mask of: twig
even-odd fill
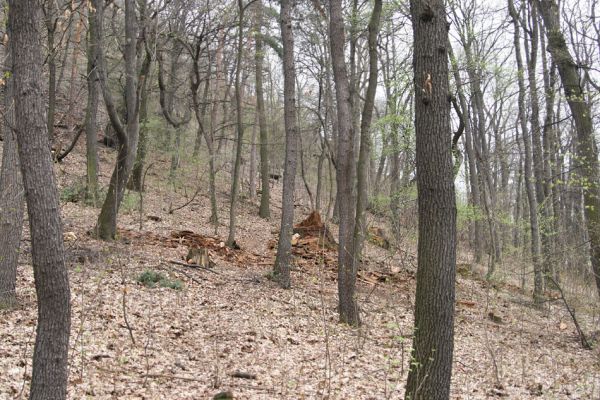
[[[175,272],[176,271],[182,274],[187,277],[187,278],[200,285],[203,283],[201,282],[186,272],[181,270],[177,268],[175,268]],[[205,277],[204,279],[206,279]]]
[[[196,190],[195,192],[189,200],[182,205],[178,207],[172,208],[170,205],[168,213],[173,214],[174,212],[179,210],[187,206],[194,201],[198,194],[199,194],[201,187],[201,185],[199,185]],[[204,175],[203,171],[202,175],[199,180],[202,181]]]
[[[59,163],[60,162],[72,151],[85,128],[85,125],[81,125],[76,132],[76,134],[69,147],[61,154],[57,154],[56,159]]]
[[[129,323],[127,316],[126,297],[127,289],[125,277],[123,269],[123,265],[120,258],[118,258],[118,261],[121,272],[121,284],[123,285],[122,296],[122,307],[123,317],[127,330],[128,328],[129,335],[133,345],[135,345],[135,340],[133,334],[133,330]]]
[[[173,260],[169,260],[169,262],[173,264],[180,265],[188,267],[202,269],[218,275],[220,275],[222,274],[209,268],[201,265],[195,264],[189,264],[184,262]]]
[[[562,288],[551,276],[547,276],[547,279],[556,287],[560,294],[562,300],[573,321],[579,336],[581,345],[584,349],[589,350],[592,348],[580,326],[577,320],[575,315],[575,311],[571,308],[566,299],[563,292]]]

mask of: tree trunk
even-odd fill
[[[47,62],[48,66],[48,98],[47,121],[47,129],[51,146],[54,136],[54,125],[56,101],[56,91],[57,87],[56,82],[56,59],[57,53],[55,43],[55,31],[56,33],[58,19],[56,17],[56,2],[52,0],[47,2],[46,17],[47,38],[48,54]]]
[[[540,109],[537,85],[537,58],[539,37],[538,26],[538,18],[535,5],[531,4],[531,29],[524,27],[531,40],[524,40],[525,52],[527,59],[528,83],[530,95],[530,104],[531,108],[529,117],[531,128],[533,167],[535,186],[535,191],[538,208],[538,219],[541,248],[541,269],[539,278],[536,273],[535,279],[541,280],[541,289],[544,290],[545,284],[545,275],[554,269],[551,262],[551,256],[552,250],[550,246],[549,232],[551,229],[550,215],[548,213],[548,205],[546,201],[547,196],[545,188],[544,159],[541,136],[542,136],[542,130],[540,124]]]
[[[136,47],[137,41],[137,25],[134,0],[125,0],[125,28],[126,42],[124,54],[126,78],[125,90],[127,113],[127,124],[125,128],[119,118],[111,95],[109,91],[106,73],[106,63],[104,59],[102,39],[103,35],[103,0],[94,0],[93,4],[96,10],[97,20],[99,63],[98,70],[105,103],[111,122],[119,138],[119,146],[116,163],[110,181],[107,194],[97,221],[96,231],[99,238],[106,240],[114,240],[116,233],[116,223],[118,210],[124,195],[125,187],[132,168],[137,149],[139,129],[139,105],[137,93],[138,88]]]
[[[311,211],[316,210],[314,198],[308,181],[306,171],[304,159],[304,146],[302,138],[299,134],[298,136],[300,161],[301,171],[301,176],[304,184],[305,190],[307,194],[309,199],[309,203]],[[300,122],[297,123],[300,124]]]
[[[418,230],[418,260],[413,349],[405,395],[406,399],[440,400],[449,398],[453,355],[456,246],[456,210],[453,169],[451,149],[450,105],[448,99],[449,88],[448,77],[448,26],[446,20],[446,12],[443,0],[427,1],[411,0],[414,47],[413,59],[414,71],[416,150],[419,225]]]
[[[256,198],[257,193],[256,188],[256,177],[257,173],[256,169],[257,149],[256,143],[257,131],[256,119],[253,126],[250,147],[250,156],[249,179],[249,197],[253,202]]]
[[[583,182],[584,210],[586,221],[586,225],[590,243],[590,251],[592,267],[598,291],[600,295],[600,191],[598,185],[600,178],[597,147],[595,142],[591,106],[586,100],[580,81],[578,73],[578,66],[573,60],[560,27],[557,3],[553,0],[535,0],[542,15],[548,40],[548,50],[557,66],[569,107],[573,117],[577,133],[577,159],[579,163],[578,169],[580,177]]]
[[[140,126],[139,135],[139,140],[137,152],[130,179],[128,183],[128,189],[140,192],[144,191],[144,168],[147,154],[148,136],[148,130],[147,126],[148,120],[148,91],[149,79],[145,79],[141,82],[139,115]],[[152,55],[147,51],[142,66],[142,74],[151,75],[151,70]]]
[[[4,88],[4,107],[5,113],[3,127],[4,144],[3,149],[2,166],[0,172],[0,309],[16,306],[16,279],[20,242],[22,233],[24,206],[23,183],[19,163],[16,134],[14,130],[13,89],[14,84],[12,79],[8,79]],[[4,76],[9,76],[12,71],[10,52],[6,54]]]
[[[294,40],[292,24],[292,0],[281,0],[281,6],[280,23],[283,51],[284,95],[284,119],[286,138],[285,164],[283,182],[282,214],[277,252],[274,268],[274,272],[278,278],[280,285],[284,288],[290,288],[291,241],[293,230],[294,206],[295,179],[298,155],[298,134],[296,116],[296,74],[294,62]]]
[[[350,91],[344,52],[345,44],[344,24],[341,0],[331,0],[329,4],[330,8],[330,21],[329,25],[330,47],[337,103],[337,125],[338,132],[336,170],[338,215],[339,219],[338,280],[338,289],[340,321],[353,326],[360,325],[359,311],[355,293],[357,266],[353,257],[354,253],[354,242],[353,238],[355,221],[355,203],[354,186],[356,173],[355,168],[355,159],[353,119],[351,115],[351,104]]]
[[[97,128],[97,114],[99,101],[97,68],[98,64],[97,19],[94,11],[89,6],[88,11],[88,25],[89,33],[87,51],[87,80],[88,94],[85,121],[86,139],[86,197],[91,201],[95,207],[98,203],[98,191],[99,187],[98,180]]]
[[[353,256],[356,263],[360,259],[365,238],[366,228],[366,210],[368,202],[368,193],[369,163],[371,155],[372,140],[371,139],[371,123],[378,78],[377,38],[379,31],[380,20],[382,9],[382,0],[375,0],[370,20],[368,26],[369,68],[369,74],[367,90],[365,98],[360,127],[360,143],[359,158],[357,170],[357,193],[356,218],[354,232],[354,254]]]
[[[263,9],[262,0],[256,0],[256,30],[257,34],[255,38],[255,69],[256,76],[255,80],[256,92],[256,104],[258,116],[260,144],[260,165],[261,187],[261,199],[259,211],[259,217],[267,219],[271,216],[269,207],[270,201],[269,170],[269,149],[267,125],[265,111],[263,83],[263,74],[264,70],[263,65],[264,56],[263,41],[261,36],[263,15]]]
[[[524,151],[524,179],[529,208],[529,215],[531,235],[531,246],[532,260],[534,268],[534,302],[540,305],[543,301],[543,282],[541,258],[541,251],[537,210],[537,202],[533,180],[531,154],[532,154],[530,138],[528,133],[525,106],[525,93],[526,91],[523,72],[524,71],[520,45],[520,31],[518,14],[515,8],[512,0],[508,0],[508,4],[509,12],[513,21],[514,29],[514,40],[515,52],[518,70],[518,83],[519,87],[518,108],[519,106],[518,116],[523,137]]]
[[[237,207],[239,187],[239,183],[242,155],[244,127],[243,122],[241,75],[243,46],[243,21],[245,8],[243,4],[243,0],[237,0],[239,16],[238,23],[237,54],[235,78],[236,114],[237,138],[236,137],[234,168],[232,179],[230,210],[229,233],[227,241],[227,246],[232,247],[236,247],[235,237],[236,229]]]
[[[479,174],[477,170],[472,138],[472,125],[469,116],[469,110],[466,97],[464,93],[462,79],[451,47],[449,47],[450,57],[452,64],[453,74],[456,82],[459,102],[461,109],[466,121],[465,126],[465,148],[467,155],[467,163],[469,175],[469,183],[471,195],[469,201],[473,208],[477,211],[481,210],[481,196],[479,180]],[[473,223],[473,247],[475,263],[481,263],[483,254],[483,228],[481,224],[481,220],[476,213]]]
[[[37,328],[33,359],[30,399],[65,399],[67,395],[69,335],[70,329],[70,292],[64,252],[59,200],[49,146],[49,139],[45,117],[45,99],[43,95],[41,40],[38,23],[38,2],[34,0],[9,0],[10,49],[13,62],[15,126],[29,219],[32,245],[32,255],[38,310]]]

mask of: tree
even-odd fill
[[[86,142],[86,196],[91,199],[94,206],[98,201],[98,167],[97,144],[97,114],[99,101],[97,68],[98,66],[98,48],[97,19],[91,4],[88,8],[88,32],[89,30],[87,49],[87,81],[88,95],[85,120]]]
[[[116,163],[110,181],[107,194],[97,221],[96,230],[98,237],[104,240],[111,240],[115,238],[116,232],[116,221],[119,208],[124,195],[126,184],[133,166],[137,148],[139,132],[139,101],[137,67],[137,25],[134,0],[125,0],[125,38],[124,55],[126,78],[125,92],[127,112],[127,121],[126,126],[122,123],[115,106],[113,98],[108,86],[107,69],[103,46],[103,39],[104,35],[103,22],[104,5],[102,0],[93,0],[93,6],[97,19],[97,26],[96,33],[98,37],[94,39],[98,47],[98,72],[105,103],[111,123],[117,134],[119,141],[119,145]],[[145,77],[147,72],[142,70],[140,76]]]
[[[264,99],[263,78],[264,68],[263,64],[264,58],[264,50],[262,34],[263,7],[262,0],[256,0],[255,33],[255,69],[256,105],[258,117],[260,144],[260,165],[261,187],[261,198],[259,212],[259,217],[267,219],[270,217],[270,198],[269,175],[269,158],[268,135]]]
[[[23,184],[19,164],[16,133],[14,129],[13,86],[13,80],[9,79],[4,87],[4,109],[9,111],[5,112],[3,125],[4,141],[2,163],[0,174],[0,309],[14,306],[16,302],[16,276],[23,221],[24,205]],[[5,76],[12,70],[10,53],[7,51]]]
[[[355,166],[354,131],[351,114],[351,103],[350,90],[344,52],[345,36],[341,0],[331,0],[329,4],[330,10],[329,35],[330,39],[330,48],[337,103],[337,129],[338,129],[336,174],[339,224],[338,273],[338,290],[340,321],[356,327],[360,324],[359,311],[355,293],[357,266],[354,259],[354,247],[355,203],[354,186],[356,171]]]
[[[283,50],[284,98],[284,118],[286,145],[283,184],[282,213],[277,253],[274,270],[282,287],[290,288],[291,241],[293,230],[295,179],[298,155],[298,131],[296,123],[296,95],[295,91],[296,79],[296,74],[294,62],[294,40],[291,17],[292,7],[291,0],[281,0],[280,22]]]
[[[39,2],[35,0],[9,0],[9,17],[10,47],[13,63],[15,128],[31,233],[33,266],[37,299],[38,317],[31,384],[30,399],[65,399],[67,394],[69,334],[70,330],[70,290],[65,260],[59,200],[49,147],[49,141],[45,115],[45,100],[43,96],[41,40],[38,23]]]
[[[377,85],[378,69],[377,44],[382,7],[382,0],[375,0],[374,6],[368,27],[369,69],[369,74],[368,83],[362,115],[360,129],[360,145],[358,165],[357,184],[357,194],[356,217],[354,237],[355,242],[354,247],[354,259],[359,261],[364,243],[366,228],[366,211],[368,200],[368,186],[367,184],[372,143],[370,130]]]
[[[243,121],[241,76],[243,45],[243,27],[245,7],[242,0],[237,0],[238,8],[238,24],[237,51],[235,79],[236,115],[237,138],[234,165],[234,170],[232,180],[231,193],[230,210],[229,233],[227,241],[227,246],[232,247],[238,246],[235,241],[237,202],[238,204],[239,182],[241,166],[244,129]]]
[[[536,0],[535,3],[539,9],[544,22],[545,31],[548,41],[548,50],[557,66],[566,98],[574,121],[577,135],[577,152],[578,172],[583,190],[585,220],[590,242],[590,252],[592,267],[595,277],[597,289],[600,295],[600,189],[598,185],[600,181],[600,175],[597,145],[595,141],[591,106],[586,100],[585,94],[578,73],[579,66],[574,61],[560,27],[557,3],[553,0]]]
[[[524,147],[524,178],[529,208],[530,225],[531,235],[531,250],[532,260],[534,267],[534,301],[539,305],[543,300],[543,295],[541,253],[541,249],[538,218],[538,205],[535,193],[534,179],[532,169],[532,144],[529,132],[527,128],[527,121],[525,105],[525,98],[526,90],[523,72],[524,70],[520,45],[520,26],[518,20],[518,14],[515,8],[512,0],[508,0],[508,6],[515,30],[514,35],[514,42],[518,73],[519,99],[519,108],[518,115]]]
[[[410,6],[414,45],[413,51],[418,207],[418,258],[414,334],[410,369],[405,394],[406,399],[423,399],[432,400],[449,398],[453,354],[456,250],[456,211],[453,168],[452,164],[448,70],[448,26],[443,0],[430,1],[412,0]]]

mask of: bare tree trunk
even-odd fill
[[[237,137],[235,148],[235,154],[234,169],[232,179],[230,209],[229,232],[227,242],[227,246],[232,247],[236,247],[235,235],[236,231],[237,205],[238,201],[239,183],[242,155],[243,142],[242,144],[244,130],[243,121],[241,75],[243,46],[243,22],[245,7],[242,0],[237,0],[239,16],[238,23],[238,32],[237,55],[235,79],[236,113]]]
[[[544,167],[544,157],[541,139],[542,131],[540,124],[540,110],[539,99],[537,91],[537,58],[539,38],[538,25],[538,18],[535,5],[530,3],[531,23],[531,30],[527,27],[523,27],[528,34],[530,40],[524,41],[528,75],[528,83],[530,95],[530,110],[529,117],[531,128],[532,151],[533,161],[533,168],[538,217],[538,223],[541,246],[541,250],[540,254],[542,267],[539,278],[536,271],[535,279],[541,280],[541,289],[543,292],[545,285],[545,274],[553,270],[552,264],[550,259],[552,251],[550,247],[549,230],[551,224],[549,220],[548,208],[546,202]]]
[[[283,180],[282,214],[277,252],[274,268],[274,272],[278,277],[280,285],[284,288],[290,288],[291,241],[293,230],[294,206],[295,179],[298,155],[298,134],[296,116],[296,72],[294,62],[294,40],[292,24],[292,0],[281,0],[280,23],[283,51],[284,95],[284,119],[286,135],[286,142],[285,165]]]
[[[77,104],[75,90],[78,85],[76,84],[78,76],[78,58],[80,50],[81,38],[84,24],[83,23],[83,18],[77,14],[72,14],[72,17],[77,19],[75,30],[75,37],[71,57],[71,68],[69,82],[67,117],[69,124],[74,125],[75,123],[73,112],[74,108]]]
[[[56,102],[56,91],[57,87],[56,80],[56,61],[57,51],[55,43],[55,35],[59,18],[56,17],[56,1],[50,0],[46,2],[47,7],[45,8],[46,18],[48,56],[47,60],[48,66],[48,101],[47,124],[47,129],[50,140],[51,144],[54,137],[54,126]]]
[[[371,155],[372,140],[371,139],[371,124],[378,77],[377,40],[382,9],[382,0],[375,0],[373,9],[368,26],[369,68],[369,74],[367,90],[365,98],[360,127],[360,145],[357,178],[357,193],[356,218],[354,232],[354,254],[353,256],[355,264],[360,259],[365,238],[366,228],[366,210],[368,203],[368,193],[369,163]]]
[[[317,181],[315,199],[315,210],[321,213],[322,202],[323,172],[323,164],[326,158],[326,151],[324,147],[322,147],[321,152],[318,159],[317,168]]]
[[[467,155],[467,165],[469,173],[469,183],[471,195],[469,200],[472,206],[477,210],[481,210],[481,195],[478,174],[472,140],[472,125],[468,117],[469,111],[466,97],[464,93],[462,79],[459,72],[458,66],[451,47],[449,47],[449,51],[453,73],[457,87],[458,98],[461,109],[466,121],[465,126],[465,148]],[[480,218],[476,218],[473,222],[473,247],[475,263],[481,263],[483,254],[483,228],[481,224]]]
[[[257,193],[256,188],[256,177],[257,173],[256,169],[257,149],[256,142],[257,134],[257,129],[256,118],[255,123],[252,128],[252,133],[250,147],[250,156],[249,179],[249,197],[253,202],[256,198]]]
[[[264,58],[263,41],[261,36],[263,15],[263,7],[262,0],[256,0],[256,30],[257,34],[255,38],[255,69],[256,76],[255,80],[256,92],[256,104],[258,116],[260,143],[260,164],[261,186],[261,199],[259,211],[259,217],[267,219],[271,216],[269,207],[270,201],[269,172],[269,149],[267,125],[265,111],[263,81],[263,75],[264,71],[263,62]]]
[[[98,205],[98,166],[97,143],[97,114],[99,101],[98,82],[98,44],[97,21],[95,13],[90,7],[88,10],[88,26],[89,34],[87,50],[87,80],[88,94],[85,121],[86,139],[86,197],[91,200],[94,205]]]
[[[93,4],[96,10],[97,19],[99,75],[104,99],[111,123],[119,137],[119,146],[116,163],[110,181],[107,194],[97,221],[96,231],[99,238],[106,240],[114,240],[116,233],[116,226],[118,210],[124,195],[125,187],[132,168],[137,149],[139,129],[139,110],[136,43],[137,45],[137,25],[134,0],[125,0],[125,27],[126,43],[124,52],[126,77],[126,85],[125,89],[127,113],[127,124],[125,128],[118,115],[108,87],[102,41],[103,35],[103,0],[93,0]]]
[[[141,83],[140,97],[139,116],[140,125],[138,149],[132,170],[131,177],[128,183],[128,189],[140,192],[144,191],[143,173],[146,160],[148,141],[148,130],[147,126],[148,120],[148,83],[149,85],[148,79],[144,79]],[[152,55],[147,51],[142,66],[142,71],[145,71],[146,75],[150,75],[151,69]]]
[[[556,242],[560,229],[560,220],[559,216],[560,202],[558,196],[559,178],[557,169],[555,174],[553,170],[557,163],[556,157],[560,152],[556,144],[555,112],[554,110],[556,94],[556,66],[553,61],[549,67],[546,52],[543,50],[546,48],[545,37],[543,33],[543,25],[539,22],[542,32],[540,36],[541,45],[542,65],[544,77],[545,109],[545,116],[542,135],[543,137],[543,188],[546,201],[543,205],[544,216],[548,219],[545,230],[548,249],[546,255],[548,261],[547,265],[549,270],[544,272],[549,274],[555,282],[560,282],[556,259],[550,254],[555,254],[557,249]]]
[[[13,63],[15,125],[32,241],[32,255],[38,310],[38,316],[31,382],[30,399],[65,399],[67,395],[69,335],[70,329],[70,289],[65,261],[59,199],[49,147],[49,141],[45,117],[45,99],[43,95],[41,40],[38,23],[38,2],[34,0],[9,0],[9,15],[10,47]]]
[[[411,0],[414,48],[413,58],[414,72],[416,148],[419,226],[418,231],[418,261],[413,348],[405,395],[405,399],[443,400],[449,398],[453,356],[456,248],[456,208],[452,160],[448,71],[448,28],[443,0],[427,1]]]
[[[353,326],[360,325],[359,311],[355,291],[357,269],[353,258],[354,250],[355,201],[354,189],[355,177],[355,159],[353,119],[351,115],[351,104],[350,91],[344,52],[345,42],[344,24],[341,0],[331,0],[329,4],[330,8],[330,17],[329,30],[331,58],[336,91],[338,132],[336,169],[337,193],[337,199],[339,218],[338,278],[338,289],[340,321]]]
[[[600,294],[600,191],[598,185],[600,181],[600,176],[597,145],[594,138],[594,134],[591,105],[588,103],[579,79],[578,66],[573,60],[560,27],[557,3],[553,0],[535,0],[542,15],[548,40],[548,50],[557,66],[569,107],[573,117],[577,133],[577,160],[579,164],[579,174],[585,183],[583,189],[585,220],[590,243],[590,252],[592,267],[598,291]]]
[[[309,198],[310,210],[316,210],[315,203],[311,189],[306,176],[306,171],[304,159],[304,146],[303,141],[301,135],[298,135],[299,147],[300,162],[301,170],[301,175],[304,185],[306,191]],[[300,122],[297,123],[300,124]]]
[[[531,246],[532,260],[534,267],[534,302],[540,305],[543,301],[543,283],[541,256],[541,250],[537,209],[538,204],[535,194],[535,189],[533,179],[531,154],[532,154],[530,137],[527,127],[527,123],[525,107],[525,95],[526,91],[523,73],[524,69],[520,46],[520,30],[518,14],[515,8],[512,0],[508,0],[508,4],[509,12],[513,21],[514,29],[514,40],[515,52],[518,70],[519,100],[518,98],[519,110],[518,114],[523,138],[524,148],[524,178],[529,208],[529,215],[531,235]]]
[[[3,133],[4,141],[2,161],[2,166],[0,172],[0,309],[16,306],[16,279],[20,242],[22,234],[24,203],[23,185],[19,162],[16,133],[13,128],[14,126],[13,79],[8,79],[4,87],[3,96],[4,106]],[[6,53],[4,76],[10,76],[12,69],[10,52]]]

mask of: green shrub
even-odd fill
[[[129,213],[138,210],[140,205],[140,200],[139,193],[132,191],[127,190],[124,195],[120,206],[121,210],[125,213]]]
[[[164,287],[176,290],[181,290],[183,287],[183,282],[179,280],[171,280],[167,277],[159,272],[147,270],[138,276],[137,281],[143,285],[150,288],[156,288],[157,284],[161,287]]]
[[[78,181],[70,185],[63,188],[60,193],[60,200],[63,202],[71,202],[76,203],[80,201],[85,199],[85,195],[86,191],[85,189],[85,185]]]
[[[63,188],[60,192],[60,200],[63,202],[82,203],[87,206],[94,206],[94,202],[92,198],[88,194],[86,188],[86,184],[84,179],[75,181],[75,182],[70,185]],[[97,195],[97,202],[96,206],[100,206],[103,200],[106,196],[107,189],[103,188],[100,188]]]

